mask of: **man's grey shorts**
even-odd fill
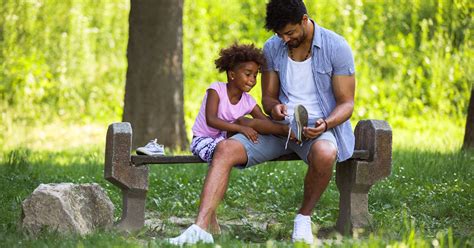
[[[231,139],[239,141],[244,147],[246,151],[248,160],[246,166],[236,166],[241,168],[245,168],[274,159],[287,154],[296,153],[307,165],[308,163],[307,158],[312,144],[320,140],[326,140],[332,142],[337,149],[335,137],[330,129],[316,138],[302,142],[302,145],[298,144],[294,141],[289,140],[287,149],[285,150],[286,137],[271,135],[258,135],[258,143],[255,144],[242,134],[238,133],[230,138]]]

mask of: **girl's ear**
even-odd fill
[[[235,76],[235,72],[231,70],[230,69],[227,73],[228,79],[230,80],[234,80]]]

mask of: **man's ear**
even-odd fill
[[[309,18],[307,14],[304,14],[302,18],[302,24],[306,24],[308,22]]]

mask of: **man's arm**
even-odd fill
[[[355,74],[350,76],[334,76],[332,82],[333,86],[333,90],[336,102],[336,106],[332,113],[327,117],[326,121],[328,125],[328,129],[336,126],[341,124],[350,118],[352,115],[354,107],[355,83]]]
[[[280,88],[280,82],[278,74],[274,71],[264,71],[262,74],[262,103],[264,111],[268,114],[275,120],[283,120],[287,113],[286,105],[281,104],[278,97]]]
[[[348,76],[333,76],[332,81],[333,91],[335,98],[336,102],[336,106],[330,114],[325,120],[319,119],[316,123],[316,127],[314,128],[309,127],[304,129],[304,135],[309,138],[313,138],[323,133],[325,129],[329,129],[335,127],[339,125],[350,118],[353,112],[354,106],[355,84],[355,75]]]

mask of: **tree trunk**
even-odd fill
[[[463,149],[474,149],[474,88],[472,85],[471,88],[471,94],[466,121],[465,135],[464,138]]]
[[[133,129],[133,148],[144,145],[153,138],[158,138],[158,143],[164,144],[168,148],[175,148],[186,149],[187,143],[183,107],[183,80],[182,57],[182,28],[183,0],[152,0],[136,1],[132,0],[129,21],[129,38],[127,51],[128,65],[126,81],[123,121],[130,122]]]

